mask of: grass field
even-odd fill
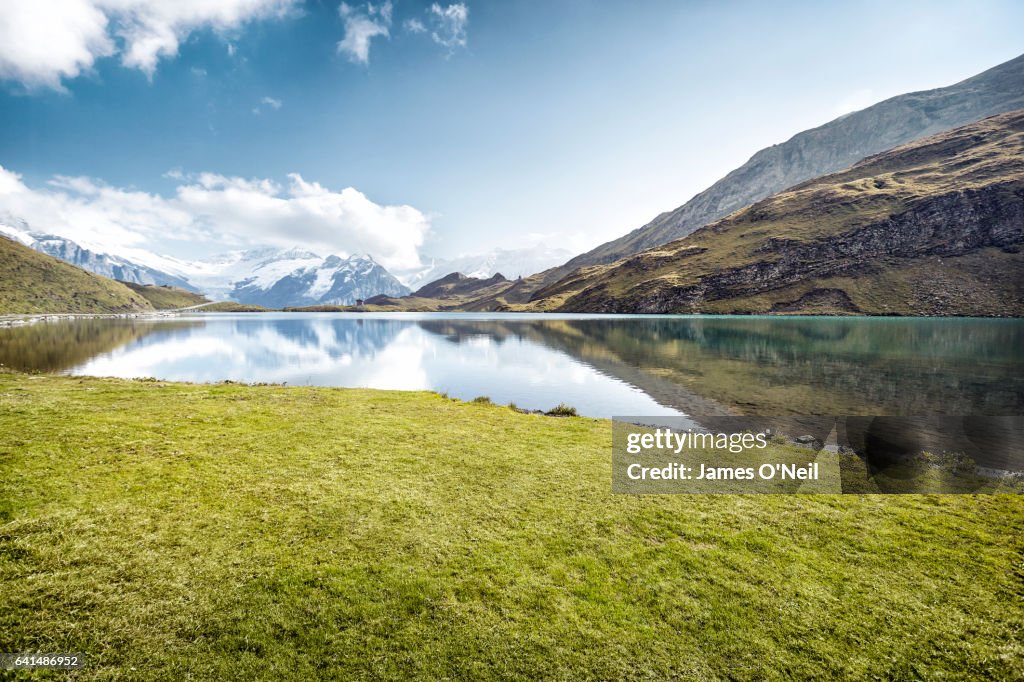
[[[803,679],[1021,679],[1024,675],[1024,500],[1019,496],[626,496],[610,494],[610,422],[526,415],[493,404],[456,402],[434,394],[227,384],[192,385],[2,373],[0,385],[0,651],[81,651],[88,659],[78,679]]]

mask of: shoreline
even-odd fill
[[[165,318],[191,312],[201,312],[231,314],[298,313],[357,314],[401,314],[405,313],[456,314],[460,313],[507,315],[589,315],[633,317],[639,316],[660,317],[671,316],[707,318],[730,317],[812,318],[817,317],[852,319],[978,319],[991,320],[995,319],[1020,320],[1024,317],[1011,315],[952,315],[840,314],[818,313],[809,314],[793,313],[743,313],[739,312],[710,314],[704,313],[614,313],[539,311],[463,311],[459,310],[425,311],[399,310],[394,311],[357,309],[324,311],[320,310],[282,309],[223,311],[204,311],[198,310],[214,303],[180,309],[144,311],[121,313],[8,313],[0,314],[0,329],[26,326],[37,323],[79,319],[126,319]]]
[[[207,303],[185,308],[162,310],[148,310],[119,313],[8,313],[0,314],[0,328],[8,328],[25,326],[41,322],[47,322],[78,319],[126,319],[171,317],[178,314],[197,310],[211,304]]]

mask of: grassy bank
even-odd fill
[[[89,657],[82,679],[195,677],[201,679],[653,679],[763,678],[1020,679],[1024,672],[1024,500],[1013,496],[612,496],[608,421],[523,415],[503,406],[451,401],[435,394],[269,386],[197,385],[0,374],[0,651],[82,651]]]

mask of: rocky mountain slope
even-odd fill
[[[801,182],[848,167],[862,158],[926,136],[975,121],[987,116],[1024,108],[1024,59],[1024,55],[949,87],[900,95],[834,120],[820,127],[800,133],[786,142],[758,151],[748,162],[678,208],[660,215],[646,225],[568,261],[556,274],[561,277],[577,267],[606,263],[677,239],[754,202]]]
[[[152,306],[146,298],[119,282],[105,278],[33,249],[11,238],[0,236],[0,313],[119,313],[152,310]]]
[[[1024,128],[1024,110],[999,115],[869,157],[846,170],[801,184],[756,203],[689,236],[608,265],[584,268],[534,294],[530,309],[583,312],[671,312],[738,313],[803,312],[929,315],[1024,315]]]

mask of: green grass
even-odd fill
[[[121,283],[141,295],[152,304],[156,310],[169,310],[194,306],[210,302],[205,296],[179,288],[165,285],[145,285],[126,282]]]
[[[1020,679],[1024,672],[1024,502],[1020,496],[627,496],[610,494],[610,425],[608,421],[520,414],[501,406],[447,400],[436,394],[272,386],[206,385],[0,374],[0,651],[82,651],[89,659],[80,679],[802,679]]]
[[[274,310],[253,304],[244,304],[231,301],[220,301],[199,309],[199,312],[269,312]]]
[[[0,314],[67,313],[120,313],[152,310],[152,305],[141,295],[133,291],[120,282],[99,276],[4,237],[0,237]]]

